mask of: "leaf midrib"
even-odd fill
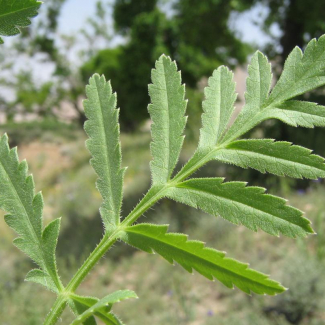
[[[294,112],[307,115],[308,116],[314,117],[321,118],[325,119],[325,115],[323,116],[315,114],[317,113],[302,111],[294,109],[290,109],[283,107],[279,107],[275,106],[270,108],[270,111],[272,111],[272,110],[276,112],[280,111],[281,112]],[[316,105],[314,106],[319,108],[322,106],[318,105]],[[325,114],[325,110],[324,108],[324,112]],[[323,107],[325,108],[324,105]]]
[[[308,73],[309,70],[313,69],[318,62],[316,59],[311,65],[309,69],[305,70],[300,76],[300,80],[296,81],[288,87],[283,91],[278,93],[274,98],[273,97],[271,102],[270,99],[274,90],[277,86],[280,79],[278,80],[276,85],[273,88],[266,99],[264,100],[263,104],[260,105],[260,109],[256,115],[252,118],[252,122],[250,123],[248,128],[244,126],[234,133],[235,134],[224,142],[222,138],[220,143],[226,144],[230,143],[235,139],[239,137],[255,126],[259,123],[268,118],[267,115],[263,116],[264,112],[269,110],[276,109],[281,109],[277,107],[277,106],[291,99],[292,97],[282,100],[276,101],[276,99],[282,95],[286,91],[291,90],[295,83],[304,80],[304,76]],[[324,51],[320,53],[318,58],[324,55]],[[303,52],[300,62],[304,59],[304,54]],[[310,78],[315,78],[315,76],[311,76]],[[225,138],[227,134],[224,134],[224,138]],[[296,80],[296,75],[294,79]],[[318,44],[315,45],[318,46]],[[262,116],[262,118],[259,117]]]
[[[216,126],[216,134],[215,132],[216,137],[215,142],[216,144],[220,136],[219,132],[220,132],[221,113],[221,100],[222,96],[221,87],[221,77],[222,73],[221,70],[220,70],[217,77],[218,77],[217,82],[216,80],[217,86],[217,87],[213,89],[217,89],[216,93],[220,95],[218,96],[214,106],[216,113],[217,111],[215,124]]]
[[[42,244],[40,240],[38,238],[34,228],[30,220],[30,214],[28,213],[26,208],[18,193],[18,191],[15,185],[12,181],[10,176],[2,162],[0,158],[0,164],[2,168],[6,174],[14,190],[14,194],[20,203],[25,213],[29,230],[32,235],[34,240],[36,243],[41,255],[44,265],[44,267],[46,271],[51,277],[60,292],[62,288],[60,284],[61,283],[57,281],[57,276],[52,272],[51,268],[48,268],[47,265],[45,256],[44,252],[42,248]]]
[[[165,136],[168,137],[168,149],[166,150],[166,154],[168,157],[167,159],[168,163],[167,172],[168,172],[167,176],[166,181],[168,181],[170,177],[172,171],[170,169],[171,162],[170,161],[170,152],[171,146],[170,127],[170,106],[171,106],[169,101],[170,97],[169,95],[168,97],[168,87],[166,77],[165,67],[164,60],[163,58],[162,62],[163,70],[163,74],[165,86],[166,91],[164,92],[164,96],[166,100],[167,106],[167,132],[165,132]]]
[[[290,86],[286,87],[285,91],[279,92],[275,97],[269,104],[268,102],[268,106],[272,106],[288,100],[291,98],[284,99],[286,100],[281,100],[278,102],[276,102],[276,100],[280,95],[289,90],[293,87],[294,84],[303,80],[304,80],[304,77],[310,69],[311,70],[318,62],[320,57],[325,54],[324,53],[325,51],[322,51],[320,55],[318,56],[316,60],[314,60],[309,69],[305,70],[304,71],[300,76],[300,78],[297,82],[296,79],[297,77],[295,73],[295,76],[294,81]],[[303,61],[305,57],[305,53],[302,53],[302,56],[299,63],[300,65],[302,61]],[[318,42],[316,40],[316,47],[319,46]],[[268,99],[271,98],[272,94],[272,91],[271,93]],[[317,76],[315,76],[310,76],[310,78],[313,78]]]
[[[101,131],[104,141],[105,153],[104,157],[106,162],[104,165],[107,172],[109,176],[107,180],[108,181],[111,192],[112,193],[114,193],[111,180],[112,179],[111,166],[109,153],[108,148],[108,144],[107,139],[108,135],[106,133],[106,126],[105,128],[103,109],[102,100],[98,90],[100,88],[100,84],[99,84],[97,79],[95,77],[96,87],[96,93],[100,107],[100,110],[101,118],[99,119],[101,124]],[[118,213],[116,212],[116,208],[115,203],[113,199],[113,195],[110,195],[106,196],[106,200],[108,200],[113,208],[114,215],[114,219],[115,223],[111,222],[108,218],[105,218],[107,222],[113,225],[114,226],[116,226],[118,217]],[[109,98],[114,95],[111,93]],[[107,86],[105,83],[104,88]],[[112,116],[115,113],[113,112]]]
[[[286,223],[287,223],[291,226],[293,225],[299,227],[300,230],[301,226],[295,223],[294,223],[282,218],[279,216],[271,213],[267,211],[253,206],[254,205],[244,203],[240,201],[232,199],[229,198],[220,194],[216,194],[202,189],[194,188],[185,184],[180,184],[182,185],[178,188],[185,189],[191,191],[193,191],[199,193],[201,192],[213,199],[220,198],[231,203],[236,203],[245,207],[251,208],[257,211],[264,213],[271,218],[276,218],[281,220]],[[219,214],[222,218],[227,220],[229,220],[224,217]],[[260,194],[263,195],[270,195],[268,194]],[[284,206],[289,207],[291,206],[284,205]]]
[[[41,244],[34,228],[30,220],[30,215],[27,211],[27,210],[18,193],[18,191],[15,185],[12,181],[10,175],[7,171],[0,158],[0,164],[6,175],[11,184],[14,191],[13,192],[16,198],[19,202],[21,206],[22,207],[26,217],[29,230],[32,235],[33,239],[37,244],[39,250],[42,251],[41,246]]]
[[[100,318],[104,321],[110,321],[110,323],[111,325],[115,325],[112,321],[112,320],[108,318],[106,314],[101,311],[96,309],[94,315]],[[72,294],[69,296],[73,299],[71,300],[75,300],[81,304],[89,308],[90,308],[94,305],[88,304],[84,300],[80,299],[79,299],[78,295]],[[100,300],[98,299],[96,303]],[[74,323],[75,322],[71,323],[74,324]]]
[[[256,151],[246,149],[238,148],[229,148],[225,147],[224,150],[227,150],[232,151],[230,150],[237,151],[241,151],[246,152],[251,154],[255,154],[259,155],[276,159],[278,161],[279,159],[282,163],[283,162],[291,164],[296,164],[300,165],[304,167],[308,167],[308,169],[316,169],[317,171],[321,171],[325,174],[325,170],[321,169],[317,167],[308,165],[304,163],[296,161],[297,160],[290,160],[270,155],[265,153],[261,153]],[[310,156],[315,156],[312,154],[310,154]],[[272,143],[276,143],[278,142],[274,142]],[[306,158],[309,156],[305,156]],[[324,167],[325,169],[325,164]]]

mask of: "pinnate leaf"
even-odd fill
[[[151,150],[153,159],[150,164],[152,177],[152,181],[153,185],[164,184],[169,180],[178,160],[183,143],[184,137],[183,132],[186,122],[185,114],[187,101],[184,100],[185,92],[185,86],[181,84],[181,75],[177,68],[176,63],[171,61],[169,57],[162,55],[156,63],[155,69],[152,70],[152,84],[149,85],[149,94],[151,98],[151,103],[148,108],[152,121],[151,131],[152,135]]]
[[[31,24],[30,18],[34,17],[38,14],[38,10],[42,2],[34,0],[0,0],[0,35],[5,36],[12,36],[20,33],[19,27],[25,27]],[[0,44],[4,43],[0,36]]]
[[[275,295],[286,290],[279,283],[269,279],[267,276],[254,270],[248,268],[248,265],[229,258],[225,257],[225,253],[209,248],[205,247],[203,242],[188,240],[186,235],[177,233],[167,233],[168,225],[160,225],[146,224],[142,223],[125,229],[120,236],[122,240],[131,245],[146,252],[151,253],[155,252],[171,263],[176,262],[189,272],[195,270],[210,280],[217,279],[229,288],[233,288],[234,285],[240,289],[247,293],[251,293]]]
[[[121,169],[121,149],[119,137],[119,128],[118,119],[119,111],[116,107],[116,94],[112,92],[110,82],[106,82],[105,77],[95,74],[90,79],[86,89],[87,98],[84,102],[85,113],[88,119],[85,123],[84,128],[89,137],[86,143],[88,149],[93,157],[90,161],[99,178],[96,184],[99,191],[103,199],[103,203],[100,209],[101,216],[103,220],[106,230],[112,231],[120,221],[120,213],[122,201],[123,180],[125,169]]]
[[[43,200],[41,193],[34,195],[34,184],[33,177],[28,174],[28,167],[26,161],[19,162],[16,147],[10,150],[9,148],[7,135],[3,135],[0,139],[0,208],[8,213],[5,217],[6,223],[20,236],[14,240],[14,244],[34,261],[41,268],[44,273],[52,279],[52,283],[48,287],[53,291],[53,282],[58,290],[63,288],[57,274],[55,256],[55,252],[60,224],[60,218],[53,221],[42,231],[42,224]]]
[[[176,201],[202,210],[215,216],[219,216],[237,225],[243,225],[254,231],[261,229],[272,235],[279,235],[280,233],[290,237],[303,237],[313,232],[308,219],[302,217],[302,212],[290,206],[286,205],[286,200],[269,194],[265,194],[265,189],[260,187],[248,187],[246,182],[224,182],[224,178],[204,178],[198,179],[194,178],[179,184],[174,188],[170,188],[166,196]]]
[[[306,178],[310,179],[325,178],[325,169],[324,158],[311,154],[311,150],[295,145],[289,142],[279,141],[275,141],[271,139],[251,139],[249,140],[240,140],[230,143],[223,149],[216,151],[215,159],[220,160],[224,162],[229,163],[245,168],[249,167],[257,170],[263,173],[268,172],[276,175],[283,176],[285,175],[296,178]]]

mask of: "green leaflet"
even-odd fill
[[[175,233],[167,233],[168,225],[143,224],[127,227],[121,235],[121,239],[127,243],[137,248],[150,253],[156,252],[171,263],[176,262],[189,272],[195,270],[210,280],[217,279],[229,288],[233,288],[234,285],[240,289],[247,293],[267,294],[272,295],[283,292],[286,289],[277,282],[271,280],[265,275],[254,270],[248,268],[248,265],[229,258],[225,258],[225,253],[209,248],[204,247],[204,242],[188,240],[186,235]]]
[[[83,297],[76,295],[71,295],[71,297],[74,301],[78,303],[77,306],[83,305],[83,307],[80,307],[82,311],[85,307],[89,307],[81,313],[71,324],[72,325],[84,324],[85,320],[94,315],[98,316],[103,320],[105,324],[116,325],[122,325],[122,323],[115,315],[110,312],[112,305],[123,300],[133,298],[138,298],[136,294],[132,291],[128,290],[119,290],[99,300],[97,298],[89,297]]]
[[[105,306],[96,311],[94,311],[93,316],[90,316],[81,324],[86,325],[95,325],[97,324],[96,320],[94,316],[100,319],[104,324],[113,325],[123,325],[122,321],[115,315],[110,311],[112,306]],[[97,298],[91,297],[79,296],[74,294],[70,300],[69,299],[69,304],[72,309],[77,316],[81,315],[100,300]]]
[[[75,295],[78,299],[79,300],[71,298],[68,300],[68,304],[75,315],[78,316],[82,314],[84,312],[90,307],[96,303],[99,299],[91,297],[87,297],[79,296]],[[98,325],[94,316],[89,316],[83,323],[83,325]],[[106,315],[106,310],[105,313]]]
[[[283,71],[279,80],[270,95],[269,98],[265,104],[265,106],[275,106],[280,103],[323,85],[325,84],[325,34],[318,39],[318,42],[315,38],[309,42],[304,52],[304,53],[297,46],[290,54],[285,63]]]
[[[237,95],[235,92],[235,83],[233,80],[233,74],[229,69],[224,66],[222,66],[213,72],[213,76],[209,78],[208,83],[209,86],[204,89],[206,99],[203,103],[202,126],[200,133],[200,137],[199,148],[206,147],[214,147],[224,132],[229,122],[231,116],[234,110],[234,105]]]
[[[248,67],[248,75],[246,82],[245,104],[240,113],[231,127],[224,137],[223,142],[233,137],[236,137],[238,130],[241,130],[241,134],[246,133],[251,127],[251,123],[256,115],[261,111],[266,100],[267,100],[270,89],[272,77],[271,70],[271,66],[265,55],[258,51],[252,56],[251,63]]]
[[[303,237],[313,232],[308,219],[302,217],[302,212],[290,206],[286,205],[286,200],[269,194],[265,194],[265,189],[260,187],[247,187],[245,182],[224,182],[224,178],[208,178],[196,179],[194,178],[179,184],[174,188],[170,188],[167,197],[177,201],[202,210],[215,216],[219,216],[237,225],[241,224],[254,231],[261,229],[270,234],[278,236],[280,233],[290,237]]]
[[[86,143],[88,149],[92,155],[91,164],[99,177],[96,185],[103,199],[103,203],[101,207],[100,211],[106,230],[113,231],[120,221],[120,213],[122,201],[123,180],[125,169],[121,169],[121,150],[119,136],[119,128],[118,119],[119,111],[116,107],[116,93],[112,94],[112,89],[110,83],[105,81],[105,77],[97,74],[90,78],[89,83],[86,88],[86,92],[88,99],[84,101],[85,113],[88,119],[85,123],[84,128],[89,137]]]
[[[276,175],[283,176],[285,175],[296,178],[306,178],[310,179],[325,178],[325,169],[324,158],[311,154],[311,150],[295,145],[289,142],[277,141],[270,139],[251,139],[249,140],[241,140],[230,143],[223,149],[216,151],[215,159],[228,163],[234,164],[241,167],[246,168],[248,167],[253,168],[263,173],[268,172]]]
[[[275,118],[280,120],[290,125],[295,127],[300,126],[308,128],[312,128],[315,126],[325,127],[325,107],[312,102],[293,100],[289,100],[285,102],[280,104],[273,108],[267,110],[263,119],[264,120],[271,118]]]
[[[9,213],[5,218],[6,223],[20,236],[13,241],[15,245],[37,263],[47,277],[52,278],[48,286],[53,292],[53,282],[58,291],[63,287],[58,277],[56,268],[55,253],[60,224],[60,219],[56,219],[49,224],[42,230],[43,197],[41,193],[34,195],[34,184],[32,175],[28,175],[28,167],[26,161],[19,162],[16,148],[9,150],[8,139],[7,135],[3,135],[0,139],[0,208]],[[34,271],[28,280],[34,281],[37,277]],[[46,285],[45,277],[42,284]],[[34,282],[41,283],[41,279]]]
[[[42,285],[51,291],[58,294],[59,293],[58,289],[55,284],[51,277],[45,272],[39,269],[33,269],[26,274],[25,281],[27,281],[37,283]]]
[[[148,108],[152,121],[151,131],[152,135],[151,150],[153,159],[150,164],[152,177],[152,181],[153,185],[164,184],[169,180],[172,173],[178,160],[181,148],[183,144],[184,137],[183,132],[186,122],[185,114],[187,101],[184,100],[185,92],[185,86],[181,84],[181,75],[177,68],[176,63],[171,61],[169,57],[162,55],[156,63],[156,69],[152,69],[152,84],[149,85],[149,94],[151,98],[151,103]]]
[[[15,0],[17,1],[9,0],[0,0],[0,35],[5,36],[12,36],[20,33],[19,27],[25,27],[31,24],[30,18],[34,17],[38,14],[38,10],[42,2],[34,0]],[[0,44],[3,44],[3,40],[0,36]]]

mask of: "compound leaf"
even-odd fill
[[[56,268],[55,253],[60,224],[60,218],[53,221],[42,231],[42,224],[43,200],[41,193],[34,195],[34,184],[33,177],[28,174],[28,167],[26,161],[19,162],[16,148],[9,149],[7,134],[0,137],[0,208],[8,213],[5,217],[6,223],[20,236],[14,240],[14,244],[31,258],[40,267],[46,278],[48,277],[52,279],[49,283],[48,288],[53,291],[53,282],[58,290],[62,289],[62,285],[58,277]],[[35,279],[35,271],[29,275],[30,279]],[[46,284],[45,278],[42,284]],[[35,282],[41,283],[41,279]]]
[[[119,137],[119,125],[118,121],[119,111],[116,107],[116,94],[112,92],[110,82],[106,82],[105,77],[95,74],[90,79],[86,89],[87,98],[84,102],[85,113],[88,119],[85,123],[84,128],[89,137],[85,143],[92,156],[91,163],[99,178],[96,183],[98,189],[103,199],[103,203],[100,209],[101,216],[103,220],[106,230],[113,231],[120,221],[120,214],[122,199],[123,180],[125,169],[121,167],[121,149]]]
[[[311,154],[311,150],[295,145],[289,142],[280,141],[276,141],[272,139],[252,139],[248,140],[241,140],[235,141],[229,144],[223,149],[216,151],[215,159],[245,168],[249,167],[257,170],[263,173],[267,172],[282,176],[286,175],[290,177],[314,179],[325,177],[325,169],[324,158]]]
[[[152,121],[151,131],[152,135],[151,150],[153,159],[150,164],[153,185],[164,184],[169,180],[172,173],[178,160],[183,143],[184,137],[183,132],[186,122],[185,114],[187,101],[184,100],[185,92],[185,86],[181,84],[181,75],[177,68],[176,63],[171,61],[169,57],[162,55],[156,63],[151,75],[153,83],[149,85],[149,94],[151,98],[151,103],[148,108]]]
[[[188,240],[186,235],[177,233],[167,233],[168,225],[140,224],[126,228],[121,235],[121,239],[127,243],[137,248],[150,253],[156,252],[171,263],[176,262],[189,272],[195,270],[210,280],[217,279],[229,288],[233,288],[234,285],[240,289],[247,293],[251,293],[275,295],[286,290],[279,283],[269,279],[267,276],[254,270],[248,268],[248,265],[226,257],[224,252],[205,247],[203,242]]]
[[[110,311],[113,305],[114,304],[123,300],[133,298],[138,298],[136,294],[132,291],[128,290],[119,290],[99,300],[97,298],[89,297],[83,297],[76,295],[71,295],[71,298],[76,302],[88,308],[79,315],[70,325],[75,325],[82,324],[90,317],[95,315],[101,318],[106,324],[115,325],[122,325],[121,321],[113,314]]]
[[[5,36],[12,36],[20,33],[19,27],[26,27],[31,24],[30,18],[34,17],[38,14],[38,10],[42,2],[34,0],[0,0],[0,35]],[[3,44],[3,40],[0,36],[0,44]]]
[[[215,216],[219,216],[237,225],[243,225],[256,232],[259,228],[272,235],[279,235],[280,233],[290,237],[303,237],[313,232],[308,219],[302,217],[302,212],[290,206],[286,205],[286,200],[269,194],[265,194],[265,189],[260,187],[248,187],[246,182],[224,182],[224,178],[208,178],[196,179],[194,178],[179,184],[174,188],[170,188],[167,197],[188,205],[202,210]]]
[[[204,90],[206,100],[203,103],[202,126],[200,133],[200,137],[199,148],[206,147],[214,147],[224,132],[229,122],[231,116],[234,110],[234,106],[237,96],[235,89],[235,83],[233,80],[233,74],[226,66],[222,66],[215,70],[214,70],[213,74],[208,81],[208,86]]]

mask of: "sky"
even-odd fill
[[[58,23],[60,31],[64,33],[76,31],[83,27],[84,23],[88,17],[93,15],[95,11],[95,7],[96,1],[94,0],[69,0],[65,2],[62,8],[62,12]]]

